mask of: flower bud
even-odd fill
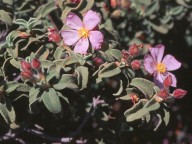
[[[103,59],[99,57],[95,57],[93,60],[95,66],[98,67],[105,62],[104,61]]]
[[[25,32],[19,32],[18,38],[19,37],[23,38],[27,38],[31,35]]]
[[[24,80],[31,79],[33,75],[31,71],[27,70],[22,72],[21,71],[21,75]]]
[[[37,70],[41,67],[41,63],[38,59],[34,58],[31,63],[32,68],[36,70]]]
[[[140,69],[141,65],[141,62],[139,60],[135,60],[131,62],[131,66],[133,70],[137,70]]]
[[[133,45],[129,47],[129,53],[131,56],[135,56],[139,54],[139,51],[140,45],[133,44]]]
[[[127,60],[130,55],[129,55],[128,51],[124,50],[122,50],[122,57]]]
[[[25,61],[22,61],[20,62],[22,70],[25,70],[23,71],[27,70],[31,70],[31,64]]]
[[[70,0],[70,2],[74,3],[72,4],[76,4],[80,3],[81,0]]]
[[[164,87],[168,88],[169,87],[172,85],[172,79],[171,75],[168,75],[163,82]]]
[[[175,97],[176,99],[180,99],[184,97],[187,93],[187,91],[180,89],[176,89],[175,91],[174,89],[173,95],[172,93],[173,97]]]
[[[61,37],[60,37],[59,33],[56,32],[55,28],[48,28],[48,35],[49,41],[52,41],[57,43],[61,41]]]
[[[157,96],[161,97],[163,99],[167,98],[169,96],[169,92],[167,90],[163,89],[161,90],[157,93]]]
[[[110,4],[112,8],[116,8],[117,4],[117,0],[110,0]]]

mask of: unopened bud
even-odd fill
[[[27,70],[22,72],[21,71],[21,75],[24,80],[31,79],[33,74],[32,73],[31,71]]]
[[[140,69],[141,65],[141,62],[139,60],[135,60],[131,62],[131,66],[133,70],[137,70]]]
[[[49,41],[52,41],[57,43],[61,41],[61,37],[60,37],[59,33],[56,32],[55,28],[48,28],[48,35]]]
[[[167,90],[163,89],[161,90],[157,93],[157,96],[161,97],[163,99],[167,98],[169,96],[169,92]]]
[[[175,97],[176,99],[180,99],[184,97],[187,93],[187,91],[180,89],[176,89],[175,91],[174,89],[173,95],[172,93],[173,97]]]
[[[32,68],[36,70],[37,70],[41,67],[41,63],[38,59],[34,58],[31,63]]]
[[[20,62],[22,70],[25,70],[23,71],[27,70],[31,70],[31,64],[25,61],[22,61]]]
[[[19,32],[18,37],[25,38],[27,38],[31,35],[25,32]]]
[[[142,47],[143,46],[139,45],[133,44],[133,45],[129,47],[129,53],[131,56],[135,56],[138,55],[140,50],[138,49]]]
[[[169,87],[172,85],[172,79],[171,75],[168,75],[163,82],[164,87],[168,88]]]
[[[110,4],[112,8],[116,8],[117,4],[117,0],[110,0]]]

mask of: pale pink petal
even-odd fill
[[[175,59],[176,58],[171,55],[166,55],[163,60],[162,63],[164,63],[166,66],[167,71],[171,71],[179,69],[181,67],[181,63]]]
[[[145,54],[144,61],[144,68],[151,74],[153,74],[156,70],[156,63],[152,57],[150,56],[152,55],[147,54],[146,56]]]
[[[89,38],[93,48],[97,50],[101,48],[101,45],[103,41],[103,37],[104,38],[102,33],[99,31],[90,31],[89,34]]]
[[[157,72],[155,72],[154,75],[154,79],[153,80],[156,85],[160,88],[163,88],[163,82],[165,78],[161,73]]]
[[[76,43],[80,38],[77,31],[73,30],[63,30],[62,32],[61,30],[61,35],[63,38],[63,40],[65,44],[70,46]]]
[[[161,88],[165,87],[163,85],[163,81],[164,81],[166,77],[170,75],[172,78],[172,85],[170,86],[176,87],[177,83],[177,79],[176,79],[175,75],[171,74],[173,73],[167,72],[163,74],[156,72],[154,74],[154,83]]]
[[[84,27],[89,30],[92,30],[93,29],[100,23],[101,19],[100,15],[97,13],[91,10],[89,10],[84,17],[83,20]]]
[[[74,50],[74,52],[83,54],[87,54],[88,46],[89,48],[89,43],[88,39],[80,39],[76,44]]]
[[[165,47],[163,45],[159,44],[160,45],[157,45],[153,48],[151,48],[149,49],[152,56],[157,63],[160,63],[162,60],[164,52]]]
[[[83,24],[80,18],[75,14],[71,12],[70,12],[67,17],[66,20],[66,25],[71,28],[77,30],[81,29],[83,26]]]

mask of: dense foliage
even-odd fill
[[[174,71],[185,65],[177,60],[171,54],[164,55],[164,53],[169,47],[163,45],[164,39],[179,21],[185,21],[187,25],[183,34],[187,46],[192,46],[192,12],[190,11],[192,7],[192,2],[185,0],[178,0],[174,1],[168,0],[41,0],[37,1],[31,0],[0,0],[0,76],[1,80],[0,89],[0,107],[2,134],[0,141],[10,142],[15,141],[19,143],[26,143],[32,141],[35,143],[52,142],[75,143],[97,143],[101,144],[116,143],[128,143],[121,137],[127,137],[124,135],[130,135],[139,129],[147,129],[146,132],[159,131],[165,129],[170,122],[171,116],[170,112],[174,104],[175,99],[180,99],[186,95],[187,91],[177,87],[177,78],[174,74]],[[30,135],[38,137],[35,141]]]

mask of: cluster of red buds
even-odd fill
[[[166,99],[170,97],[170,96],[176,98],[176,99],[180,99],[184,97],[187,93],[188,92],[182,89],[177,89],[172,92],[174,93],[170,93],[169,88],[172,84],[173,83],[172,78],[169,74],[165,79],[163,83],[163,87],[164,86],[157,94],[158,98],[161,98],[157,100],[160,101],[165,100],[166,102]]]
[[[48,28],[48,37],[49,41],[52,41],[57,43],[61,41],[61,38],[59,34],[56,30],[55,28]]]
[[[134,70],[139,70],[141,67],[141,61],[136,59],[137,60],[132,60],[133,57],[138,56],[140,52],[140,48],[142,48],[142,45],[138,45],[134,44],[130,46],[128,51],[124,50],[122,52],[122,58],[123,56],[122,61],[123,61],[127,63],[128,62],[132,63],[131,64],[127,64],[128,66],[131,65],[131,68]]]
[[[20,62],[21,66],[21,77],[25,80],[29,80],[33,82],[37,82],[43,79],[44,78],[44,74],[43,76],[41,69],[41,64],[39,60],[35,58],[30,62],[31,63],[24,61],[24,60]]]

